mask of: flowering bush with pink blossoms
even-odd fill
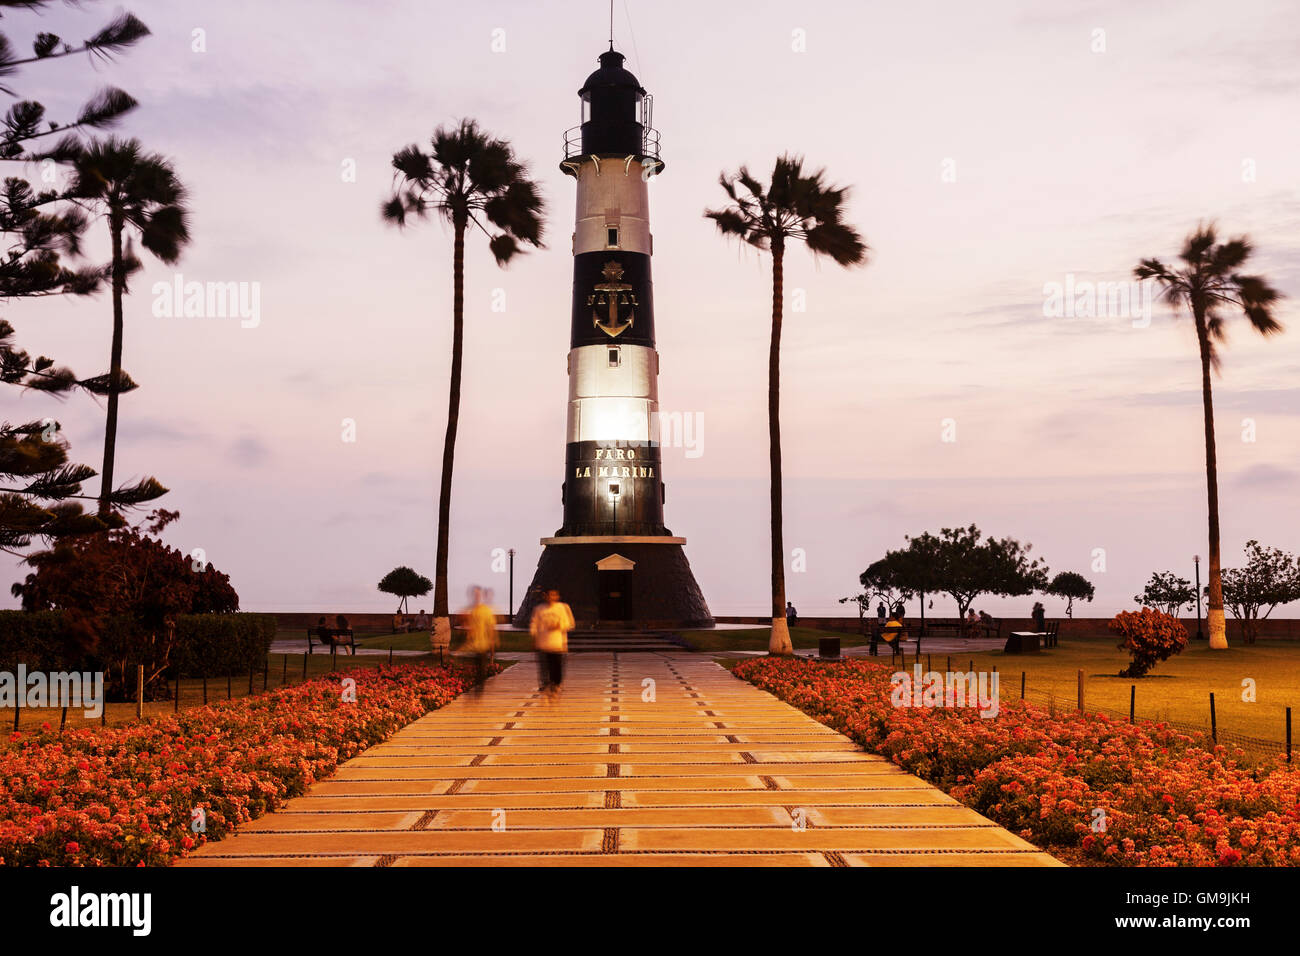
[[[0,863],[11,865],[162,865],[207,841],[221,839],[236,825],[266,813],[334,771],[339,765],[429,711],[445,705],[474,682],[467,667],[406,665],[397,667],[355,668],[262,694],[188,710],[124,727],[13,735],[0,753]],[[204,810],[206,832],[191,832],[191,812]],[[355,679],[355,703],[344,700],[342,679]]]
[[[950,792],[954,797],[1039,846],[1080,862],[1136,866],[1213,865],[1300,865],[1300,771],[1280,761],[1248,768],[1202,735],[1187,735],[1155,722],[1126,723],[1091,714],[1054,714],[1022,702],[1002,703],[997,717],[983,719],[971,708],[893,707],[890,698],[890,666],[860,660],[827,664],[797,659],[759,658],[738,664],[736,673],[924,779]]]

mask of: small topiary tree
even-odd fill
[[[1079,573],[1070,571],[1065,571],[1056,575],[1045,589],[1046,594],[1067,599],[1067,617],[1072,618],[1073,601],[1077,600],[1091,602],[1095,596],[1095,587]]]
[[[406,566],[399,566],[386,574],[378,584],[378,590],[400,597],[397,613],[403,613],[405,609],[409,610],[408,597],[425,595],[433,588],[433,583],[426,577]]]
[[[1143,677],[1158,663],[1178,654],[1187,646],[1188,632],[1182,623],[1172,615],[1145,607],[1136,612],[1119,612],[1109,624],[1110,629],[1120,635],[1122,640],[1118,647],[1128,651],[1132,658],[1131,664],[1119,672],[1120,677]]]

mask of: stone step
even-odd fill
[[[603,628],[598,630],[575,630],[569,634],[569,650],[574,653],[615,652],[619,653],[636,652],[679,652],[686,649],[672,641],[669,632],[625,630]]]

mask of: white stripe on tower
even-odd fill
[[[657,410],[658,355],[654,348],[620,343],[615,337],[607,343],[573,348],[569,354],[569,408],[567,441],[649,441],[652,417]],[[617,251],[651,255],[652,249],[648,209],[648,186],[639,163],[631,159],[585,157],[575,169],[577,203],[573,255]]]

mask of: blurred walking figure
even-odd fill
[[[471,605],[465,610],[466,648],[474,657],[476,683],[474,693],[481,694],[484,683],[490,674],[497,643],[496,616],[486,600],[491,593],[475,585],[470,590]]]
[[[538,657],[540,690],[547,699],[553,699],[559,695],[563,677],[563,658],[567,650],[567,633],[575,627],[575,621],[570,607],[561,601],[558,590],[552,589],[546,592],[545,601],[536,605],[531,618],[530,629]]]

